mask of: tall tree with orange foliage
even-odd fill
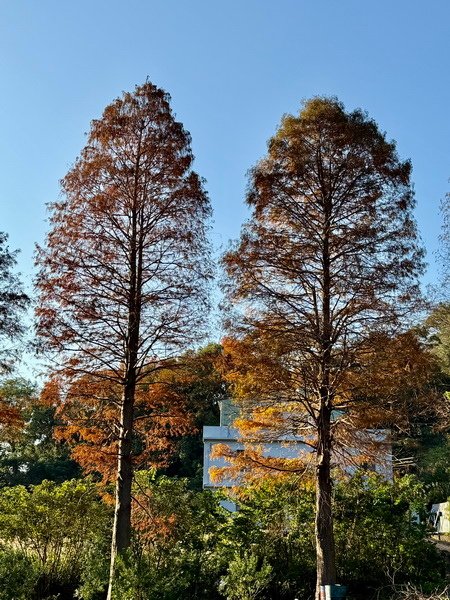
[[[241,402],[247,437],[257,430],[268,435],[271,423],[286,424],[285,434],[301,435],[313,451],[316,489],[317,598],[321,586],[336,584],[335,556],[331,504],[332,483],[331,476],[332,454],[340,427],[349,431],[352,418],[349,402],[354,396],[352,373],[364,368],[364,360],[371,356],[382,339],[401,328],[419,295],[418,278],[423,269],[423,253],[419,245],[413,215],[414,199],[410,180],[411,164],[398,158],[395,147],[361,109],[346,113],[343,105],[334,98],[315,98],[305,103],[298,116],[285,116],[277,133],[269,142],[267,155],[251,171],[247,202],[253,212],[236,246],[225,255],[224,262],[229,279],[226,291],[234,309],[229,318],[230,329],[241,348],[243,377],[231,368],[235,391]]]
[[[167,93],[148,82],[131,93],[125,93],[106,108],[101,119],[92,122],[87,144],[73,167],[62,181],[63,200],[51,204],[50,230],[45,247],[37,249],[38,331],[44,346],[53,351],[64,375],[74,380],[112,387],[118,409],[117,434],[116,499],[111,568],[113,574],[115,557],[130,545],[130,531],[133,436],[138,399],[142,388],[152,382],[174,356],[200,336],[207,306],[207,283],[211,274],[206,229],[210,206],[202,181],[192,169],[193,156],[190,147],[190,136],[172,114]]]

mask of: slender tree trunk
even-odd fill
[[[319,438],[316,469],[316,512],[315,525],[317,572],[316,600],[320,600],[320,585],[331,585],[336,583],[335,554],[332,509],[331,503],[332,497],[332,486],[330,473],[331,467],[331,438],[330,427],[331,411],[329,407],[325,406],[321,410],[319,430]]]
[[[138,210],[138,191],[139,157],[136,164],[134,198],[132,216],[132,227],[130,239],[130,272],[128,310],[128,321],[127,354],[120,423],[115,499],[115,508],[112,538],[109,582],[107,600],[112,600],[116,558],[130,546],[131,536],[131,512],[133,475],[132,452],[133,427],[134,423],[134,407],[137,373],[137,361],[139,345],[139,335],[142,300],[141,296],[142,284],[142,258],[143,252],[142,229],[143,212]],[[138,148],[138,157],[140,152],[140,142]]]
[[[332,204],[330,196],[324,192],[323,201],[324,219],[322,257],[323,278],[322,283],[322,327],[321,346],[322,356],[321,360],[320,405],[317,423],[317,432],[318,436],[316,472],[316,504],[315,527],[317,568],[316,600],[320,600],[320,585],[333,585],[336,581],[335,553],[332,508],[331,456],[332,448],[331,420],[333,397],[330,387],[330,372],[332,360],[331,350],[332,344],[331,306],[330,239],[330,223]],[[322,165],[318,160],[318,171],[322,179]],[[322,189],[326,191],[325,184]]]
[[[116,557],[130,546],[131,534],[131,506],[133,473],[132,460],[132,452],[133,417],[135,388],[135,377],[124,389],[121,413],[120,432],[118,451],[118,460],[115,491],[115,505],[113,531],[111,549],[110,572],[107,600],[111,600],[112,596]]]

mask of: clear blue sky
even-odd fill
[[[265,153],[266,140],[273,134],[283,113],[297,111],[301,100],[318,94],[337,95],[349,109],[363,107],[397,143],[400,156],[413,159],[419,229],[427,248],[430,267],[426,282],[436,277],[433,255],[440,230],[439,201],[450,188],[450,34],[450,0],[158,0],[5,0],[0,3],[0,229],[9,233],[11,248],[21,248],[20,268],[27,282],[31,282],[33,245],[42,242],[46,228],[45,203],[58,197],[58,183],[83,147],[90,120],[99,117],[106,103],[148,78],[172,94],[174,112],[192,134],[197,171],[205,177],[215,213],[214,241],[218,246],[237,236],[247,213],[243,203],[247,169]]]

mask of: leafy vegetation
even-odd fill
[[[4,549],[3,560],[12,560],[14,568],[26,570],[28,564],[30,573],[24,580],[24,585],[29,586],[34,582],[34,592],[38,598],[45,598],[53,593],[73,594],[78,583],[90,548],[100,538],[104,536],[110,524],[110,511],[99,499],[96,486],[88,480],[68,480],[61,484],[45,481],[39,485],[26,487],[19,485],[0,489],[0,540]],[[14,581],[21,585],[19,573],[16,579],[11,580],[5,571],[4,576],[9,585],[13,585]]]
[[[37,393],[37,386],[22,378],[9,378],[0,383],[0,411],[3,411],[2,427],[0,433],[0,485],[35,485],[41,483],[44,479],[60,482],[81,475],[78,463],[71,459],[68,446],[56,440],[54,436],[56,428],[60,423],[57,417],[55,404],[41,401]]]

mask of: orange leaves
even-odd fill
[[[267,156],[251,170],[247,200],[253,211],[239,241],[223,260],[229,278],[225,287],[232,310],[229,327],[239,339],[225,343],[232,356],[227,376],[241,404],[279,405],[290,423],[300,432],[307,424],[332,442],[327,432],[333,409],[345,407],[356,400],[350,381],[355,365],[361,361],[361,355],[370,352],[376,332],[398,332],[401,320],[418,305],[419,293],[416,281],[423,269],[423,252],[419,245],[413,219],[414,200],[409,176],[410,163],[399,159],[394,146],[362,110],[348,112],[336,98],[313,98],[305,103],[298,115],[284,117],[277,133],[269,142]],[[288,408],[297,402],[297,416]]]
[[[240,448],[231,448],[228,444],[214,444],[210,458],[221,464],[210,467],[210,475],[213,482],[235,487],[257,481],[267,477],[272,478],[282,478],[289,475],[296,474],[308,479],[313,473],[314,460],[312,454],[303,450],[298,444],[292,441],[278,444],[276,450],[266,443],[247,443],[244,437],[240,442]]]
[[[104,481],[111,481],[117,465],[117,456],[119,428],[120,423],[121,387],[105,374],[94,376],[84,376],[73,382],[62,398],[57,414],[63,423],[56,430],[56,437],[71,444],[73,458],[78,461],[86,472],[101,474]],[[136,468],[162,467],[168,464],[176,439],[193,431],[193,418],[187,407],[187,399],[175,382],[170,372],[160,372],[158,379],[144,381],[137,386],[135,398],[134,423],[133,462]]]
[[[53,378],[47,381],[46,381],[41,391],[39,398],[39,402],[44,406],[50,407],[59,405],[61,401],[61,387],[59,383],[56,378]]]
[[[410,331],[392,338],[385,335],[373,335],[359,355],[359,359],[352,368],[347,370],[342,386],[347,394],[341,405],[358,428],[368,427],[393,426],[407,430],[411,418],[429,415],[436,410],[441,399],[432,383],[438,373],[438,365],[432,354],[426,350],[414,332]]]
[[[0,431],[4,432],[3,431],[7,429],[11,432],[14,430],[20,431],[23,427],[24,423],[22,416],[18,408],[13,406],[9,406],[4,400],[0,400]]]
[[[131,345],[134,358],[131,367],[139,377],[151,374],[160,357],[174,357],[193,340],[201,339],[202,326],[208,306],[207,285],[211,272],[205,222],[212,211],[201,179],[192,169],[193,156],[190,147],[190,136],[174,118],[169,105],[169,96],[148,81],[132,93],[124,95],[107,106],[101,119],[93,121],[87,145],[62,182],[64,200],[50,204],[52,226],[44,246],[37,251],[39,303],[37,308],[38,332],[45,349],[58,352],[58,361],[70,375],[77,377],[84,373],[95,373],[105,369],[114,372],[117,382],[122,383]]]
[[[226,380],[229,384],[233,395],[238,401],[242,400],[250,394],[254,397],[261,398],[276,387],[279,397],[289,385],[290,374],[277,359],[273,346],[269,338],[262,340],[252,336],[248,336],[242,339],[227,337],[223,339],[223,357],[219,367]]]
[[[36,402],[34,387],[24,380],[18,379],[12,379],[2,382],[0,389],[0,441],[3,443],[14,444],[21,438],[27,417],[33,403]]]
[[[177,518],[175,513],[169,513],[161,506],[151,489],[147,488],[143,489],[138,487],[133,496],[135,507],[132,518],[133,527],[139,535],[139,539],[144,543],[154,545],[163,545],[172,539],[177,523]]]

